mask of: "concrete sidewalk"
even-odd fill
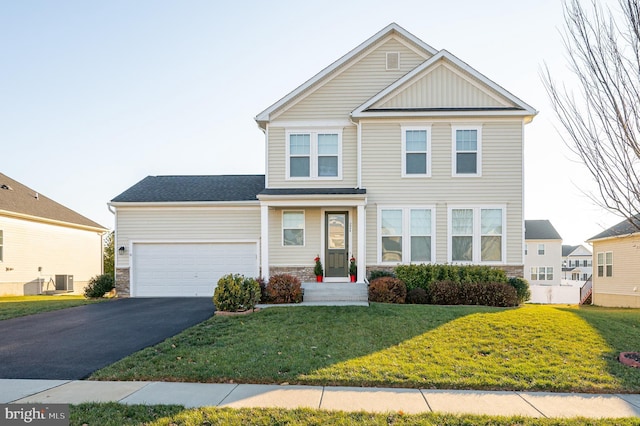
[[[300,407],[329,410],[382,412],[401,411],[405,413],[438,412],[461,414],[516,415],[532,417],[576,417],[601,418],[640,417],[640,394],[584,394],[494,391],[440,390],[281,385],[176,383],[172,382],[123,382],[5,379],[0,381],[0,403],[65,403],[76,404],[86,402],[119,402],[125,404],[176,404],[188,407],[211,406],[240,408],[245,407],[274,407],[291,409]]]

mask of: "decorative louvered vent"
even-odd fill
[[[386,69],[389,70],[399,70],[400,66],[399,67],[400,56],[399,52],[387,52],[386,55]]]

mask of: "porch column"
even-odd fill
[[[269,280],[269,255],[268,238],[269,232],[268,228],[269,214],[269,208],[267,204],[261,203],[261,235],[260,264],[262,268],[261,275],[265,280]]]
[[[357,205],[357,218],[358,240],[357,272],[357,283],[364,283],[366,276],[366,238],[365,234],[366,232],[365,205]]]

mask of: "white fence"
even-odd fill
[[[551,304],[578,304],[580,301],[580,286],[554,286],[530,285],[531,295],[530,303]]]

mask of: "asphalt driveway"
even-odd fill
[[[211,317],[214,311],[212,298],[128,298],[93,304],[0,321],[0,379],[83,379],[95,371],[146,347],[157,343]]]

